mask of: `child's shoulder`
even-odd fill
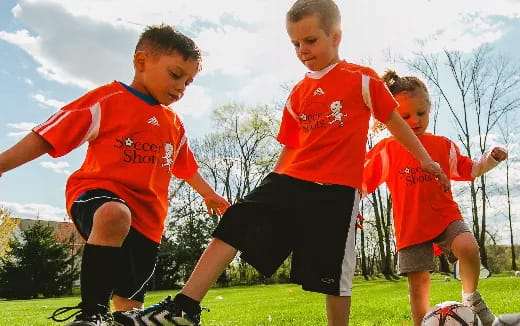
[[[343,69],[355,72],[358,72],[376,79],[380,79],[379,75],[371,68],[370,67],[357,64],[344,61],[341,61],[341,66]]]
[[[452,143],[454,142],[445,136],[439,135],[438,135],[430,133],[426,133],[420,136],[420,138],[423,138],[428,139],[435,142],[442,143]]]

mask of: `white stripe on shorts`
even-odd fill
[[[142,284],[128,299],[133,299],[146,285],[150,280],[154,274],[156,265],[155,267],[155,264],[154,267],[152,271],[149,276]]]
[[[88,202],[92,200],[103,198],[109,199],[111,200],[118,201],[123,203],[127,203],[122,199],[117,197],[103,196],[97,196],[95,197],[89,198],[85,200],[75,200],[74,203],[83,203]]]
[[[352,296],[352,282],[356,264],[355,243],[355,230],[357,218],[359,210],[359,202],[360,200],[359,191],[356,189],[354,193],[354,202],[352,207],[352,211],[349,230],[347,235],[347,239],[345,245],[345,249],[340,278],[339,291],[339,296]]]

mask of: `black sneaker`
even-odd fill
[[[185,312],[173,302],[171,296],[169,296],[158,303],[146,308],[143,310],[119,311],[114,313],[114,325],[119,326],[197,326],[201,325],[200,320],[201,311],[204,310],[209,311],[209,309],[201,306],[197,313],[191,314]]]
[[[114,326],[113,317],[108,308],[99,304],[100,308],[98,312],[94,313],[88,313],[83,310],[82,302],[76,306],[72,307],[63,307],[56,310],[55,309],[54,313],[48,318],[54,321],[61,322],[68,320],[75,316],[75,320],[65,325],[66,326]],[[68,312],[72,310],[77,310],[77,311],[64,318],[58,318],[59,314],[60,315]]]

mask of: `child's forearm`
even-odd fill
[[[430,156],[418,139],[411,129],[401,117],[394,111],[391,115],[389,119],[386,123],[386,125],[391,134],[418,160],[422,163],[431,162],[432,160]]]
[[[215,193],[215,191],[207,181],[202,177],[198,171],[197,171],[190,177],[184,180],[204,198],[209,195]]]
[[[471,176],[473,178],[479,177],[487,172],[497,166],[499,162],[493,158],[490,152],[486,152],[477,160],[475,160],[472,167]]]
[[[37,158],[51,150],[52,146],[41,136],[34,132],[31,132],[12,147],[0,154],[0,174],[15,168],[21,165]]]

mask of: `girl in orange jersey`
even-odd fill
[[[385,181],[393,198],[393,212],[399,274],[408,276],[410,303],[414,325],[420,325],[423,317],[429,308],[430,271],[434,269],[433,244],[437,244],[450,260],[460,260],[460,272],[462,279],[462,302],[477,313],[485,326],[490,326],[495,318],[477,290],[480,265],[479,249],[476,240],[463,220],[457,204],[453,199],[451,191],[442,191],[433,177],[422,170],[417,160],[391,136],[379,142],[366,156],[363,180],[363,193],[371,193]],[[387,71],[382,78],[400,105],[398,109],[399,113],[412,129],[434,160],[439,163],[445,174],[452,180],[472,180],[488,171],[507,158],[507,152],[502,148],[496,147],[476,161],[460,154],[459,148],[450,139],[425,132],[429,123],[430,103],[427,87],[420,79],[411,76],[400,77],[393,71]]]

